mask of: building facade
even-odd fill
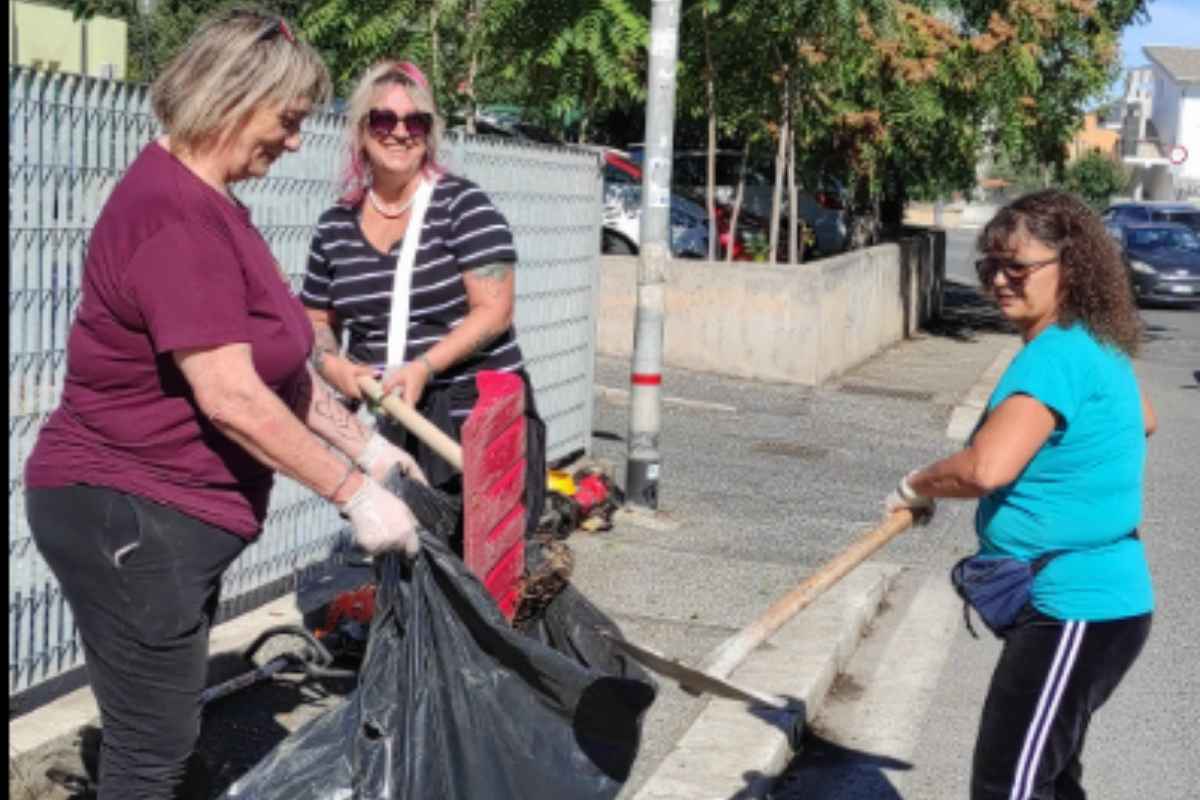
[[[1076,133],[1068,147],[1068,161],[1072,162],[1088,154],[1096,151],[1115,160],[1119,158],[1119,148],[1120,132],[1103,125],[1096,112],[1089,112],[1085,114],[1083,127]]]
[[[1133,168],[1134,196],[1139,199],[1174,200],[1200,196],[1200,48],[1148,46],[1142,49],[1151,64],[1130,72],[1127,80],[1125,125],[1122,138],[1121,152],[1124,162]]]
[[[28,0],[9,0],[9,63],[50,72],[60,72],[123,80],[127,73],[127,24],[123,20],[97,15],[88,20],[74,20],[70,10]]]

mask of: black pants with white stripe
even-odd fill
[[[1151,627],[1151,614],[1103,622],[1060,621],[1026,608],[1025,620],[1008,634],[987,695],[974,754],[971,787],[971,800],[1079,800],[1087,797],[1081,783],[1082,766],[1080,758],[1091,717],[1107,701],[1143,648]]]

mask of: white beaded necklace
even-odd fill
[[[399,218],[410,208],[416,198],[416,192],[406,201],[396,206],[389,206],[381,201],[377,196],[372,188],[367,190],[368,198],[371,204],[380,215],[386,218],[391,219]]]

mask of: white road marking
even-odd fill
[[[665,404],[730,413],[737,413],[737,408],[731,405],[670,396],[664,396],[661,401]],[[627,402],[629,397],[629,390],[603,386],[596,383],[595,392],[615,402]]]

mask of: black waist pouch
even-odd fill
[[[1068,550],[1053,550],[1045,553],[1030,561],[1009,557],[974,555],[961,559],[951,568],[950,579],[957,592],[964,601],[964,616],[968,630],[978,637],[970,622],[969,610],[973,608],[984,623],[996,636],[1002,638],[1014,625],[1029,602],[1035,576],[1052,560]],[[1127,536],[1138,539],[1138,533],[1135,529]]]
[[[961,559],[951,568],[950,579],[957,592],[964,601],[964,616],[969,632],[978,637],[970,621],[969,609],[973,608],[992,633],[1002,638],[1013,625],[1029,600],[1034,579],[1039,571],[1053,558],[1065,551],[1048,552],[1030,562],[1015,558],[974,555]]]

